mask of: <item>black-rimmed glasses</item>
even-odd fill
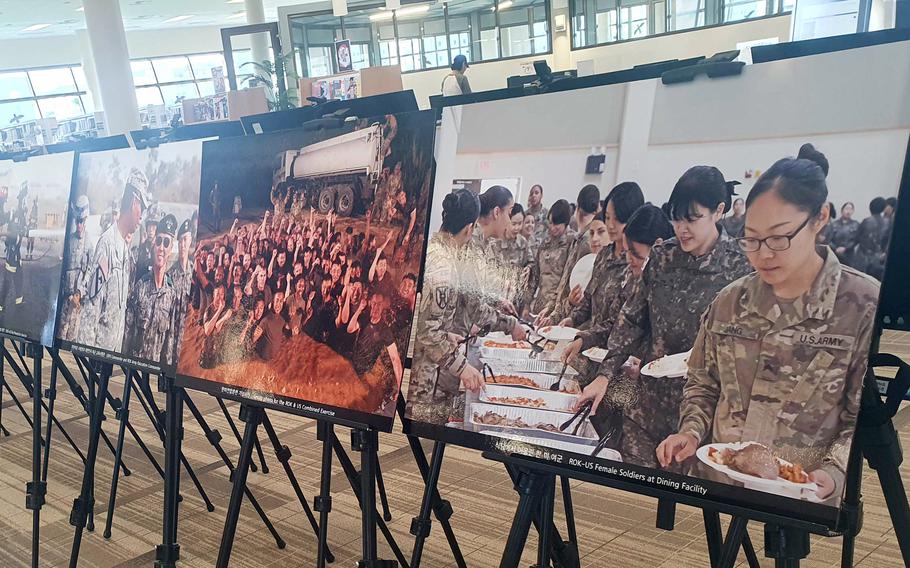
[[[736,239],[737,243],[744,252],[757,252],[763,243],[770,250],[776,252],[786,251],[790,248],[792,239],[807,226],[809,222],[813,217],[810,215],[800,226],[788,235],[773,235],[762,239],[751,237],[741,237]]]

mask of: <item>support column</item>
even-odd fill
[[[84,0],[84,14],[92,56],[108,133],[112,135],[125,133],[139,128],[139,112],[129,59],[129,53],[119,4],[119,0]]]
[[[250,36],[252,61],[261,62],[270,60],[269,51],[269,42],[267,33],[258,33]],[[246,13],[246,19],[248,24],[258,24],[266,22],[265,17],[263,2],[262,0],[245,0],[244,4]]]

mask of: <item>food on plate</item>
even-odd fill
[[[488,397],[487,401],[491,403],[498,404],[514,405],[535,408],[542,408],[546,406],[546,401],[541,398],[519,397]]]
[[[688,362],[691,352],[692,351],[667,356],[654,360],[647,364],[643,370],[645,374],[658,377],[674,375],[677,373],[685,374],[688,367]]]
[[[487,340],[483,342],[483,347],[494,348],[521,349],[530,349],[530,344],[524,341],[514,341],[508,342],[491,340]]]
[[[558,427],[552,424],[546,423],[539,423],[530,425],[520,418],[511,419],[491,411],[488,411],[481,415],[475,412],[473,415],[474,422],[480,424],[508,427],[523,428],[534,428],[552,432],[559,432]]]
[[[737,450],[729,448],[721,450],[711,446],[708,451],[708,456],[713,462],[730,468],[741,473],[767,479],[774,479],[781,478],[794,483],[809,483],[809,476],[800,465],[786,463],[774,456],[770,449],[763,445],[754,443],[745,446]]]
[[[584,351],[582,354],[590,359],[598,362],[602,362],[606,357],[608,353],[606,349],[601,348],[597,347],[593,347]]]

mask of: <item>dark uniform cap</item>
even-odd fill
[[[177,225],[177,221],[175,216],[171,214],[167,214],[157,223],[157,234],[168,234],[172,236],[176,235]]]
[[[192,232],[192,225],[190,219],[187,219],[181,224],[177,233],[178,238],[184,234]]]

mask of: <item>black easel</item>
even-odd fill
[[[26,508],[33,511],[32,546],[32,568],[39,568],[39,551],[40,511],[45,502],[46,490],[46,482],[42,476],[42,424],[41,420],[42,402],[42,364],[43,346],[31,343],[27,343],[26,348],[28,355],[33,361],[32,381],[33,419],[33,434],[32,481],[27,483],[26,494]]]
[[[242,444],[242,438],[240,433],[236,426],[232,416],[231,416],[227,407],[222,398],[212,395],[216,400],[238,444],[238,445]],[[255,473],[258,469],[255,462],[251,462],[251,471]]]
[[[112,368],[111,364],[101,362],[98,373],[97,392],[92,398],[90,427],[88,437],[88,447],[85,468],[79,497],[74,500],[73,506],[70,517],[70,523],[75,529],[70,559],[70,568],[77,568],[82,536],[87,523],[88,514],[94,507],[93,487],[94,483],[94,472],[101,429],[101,425]],[[92,377],[92,385],[97,371],[89,367],[88,372]]]
[[[332,471],[333,449],[335,441],[334,427],[332,423],[317,420],[317,439],[322,442],[322,454],[320,484],[320,494],[314,498],[314,504],[313,509],[320,513],[317,550],[317,568],[325,568],[328,548],[327,540],[328,526],[328,516],[332,507],[332,500],[330,489]]]
[[[125,429],[129,430],[162,478],[166,483],[165,472],[141,440],[129,420],[129,407],[130,397],[134,380],[138,389],[137,396],[150,421],[158,434],[163,445],[165,441],[165,428],[162,423],[164,418],[150,394],[144,392],[143,387],[148,385],[148,378],[146,373],[141,378],[137,371],[123,367],[124,377],[123,400],[110,399],[111,405],[115,410],[116,418],[120,420],[117,448],[115,455],[114,470],[111,484],[106,521],[103,535],[106,539],[110,538],[118,485],[119,473],[118,465],[122,458]],[[180,461],[187,472],[205,504],[207,511],[214,512],[214,506],[189,462],[181,451]]]

